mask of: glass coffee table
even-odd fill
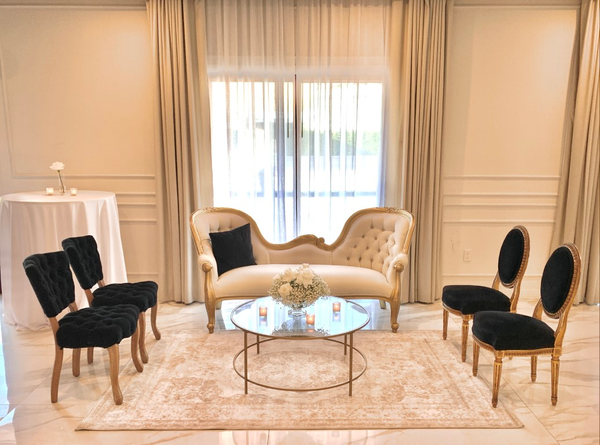
[[[365,373],[367,361],[363,353],[353,345],[353,334],[368,324],[370,317],[366,310],[358,304],[336,297],[322,297],[306,310],[306,314],[301,316],[293,316],[288,313],[290,308],[274,301],[271,297],[264,297],[240,305],[231,312],[231,322],[244,333],[244,348],[234,356],[233,366],[236,373],[244,380],[245,394],[248,394],[248,382],[266,388],[287,391],[316,391],[335,388],[344,385],[349,385],[349,396],[352,396],[352,383]],[[348,378],[330,385],[306,388],[288,388],[273,386],[250,379],[248,375],[248,351],[256,345],[256,353],[260,355],[260,344],[275,340],[294,340],[299,341],[322,340],[334,342],[343,345],[343,354],[348,356]],[[363,366],[358,372],[353,372],[354,351],[362,358]],[[238,357],[243,354],[243,369],[241,372],[236,365]],[[256,336],[256,341],[249,345],[248,335]],[[335,338],[343,336],[343,341]]]

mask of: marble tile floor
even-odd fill
[[[554,408],[550,402],[550,357],[539,358],[537,383],[531,383],[529,377],[529,358],[518,358],[504,361],[500,399],[517,414],[525,428],[517,429],[446,429],[291,431],[154,431],[76,432],[75,428],[109,385],[107,355],[96,352],[95,362],[89,366],[82,357],[81,377],[73,378],[70,368],[70,353],[66,353],[59,389],[58,403],[52,405],[48,397],[54,352],[51,330],[31,331],[17,330],[12,326],[1,323],[0,386],[0,444],[142,444],[275,445],[326,445],[355,444],[382,445],[406,443],[411,444],[596,444],[600,444],[600,402],[599,383],[600,323],[598,306],[579,305],[572,309],[565,339],[561,367],[558,405]],[[196,303],[189,305],[166,303],[160,305],[158,324],[164,336],[171,330],[196,329],[205,334],[206,314],[203,305]],[[442,313],[440,303],[430,304],[406,304],[400,309],[400,330],[438,330],[441,337]],[[389,329],[389,310],[380,310],[377,301],[360,301],[371,311],[372,320],[367,329]],[[482,351],[479,376],[491,385],[493,356],[486,351]],[[448,343],[458,351],[460,347],[460,319],[450,316]],[[224,302],[217,329],[233,329],[228,314],[239,302]],[[535,299],[522,297],[519,306],[519,313],[532,314]],[[121,349],[121,369],[129,359],[129,340],[124,340]],[[147,340],[151,359],[153,346],[156,342],[148,325]],[[466,366],[470,369],[472,361],[470,344]]]

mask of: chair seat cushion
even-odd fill
[[[158,286],[155,282],[149,281],[134,283],[122,283],[110,284],[96,289],[93,293],[94,299],[92,303],[92,307],[109,306],[113,306],[119,304],[132,304],[138,307],[141,312],[145,312],[147,309],[156,305]]]
[[[543,322],[532,317],[519,314],[496,311],[483,311],[475,314],[473,321],[473,325],[472,330],[474,337],[498,350],[530,350],[554,347],[554,333],[553,329]]]
[[[490,310],[493,311],[502,311],[509,312],[511,303],[509,297],[499,291],[489,287],[472,285],[448,285],[443,288],[442,297],[442,301],[446,306],[459,312],[465,315],[474,314],[480,311]]]
[[[59,328],[56,334],[56,340],[59,347],[74,349],[92,347],[99,347],[106,348],[120,343],[122,339],[130,337],[136,330],[140,310],[136,306],[123,304],[119,305],[94,308],[86,308],[66,314],[59,322]]]

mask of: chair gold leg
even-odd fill
[[[502,370],[502,355],[496,354],[494,363],[493,376],[493,384],[492,405],[494,408],[497,407],[499,393],[499,389]]]
[[[139,347],[141,359],[144,364],[148,362],[148,355],[145,344],[146,321],[145,320],[145,312],[140,312],[138,328],[139,332]]]
[[[462,362],[466,362],[467,343],[468,335],[469,323],[469,319],[463,316],[462,324],[461,345],[461,356]]]
[[[478,372],[478,365],[480,350],[480,345],[475,342],[473,342],[473,366],[472,370],[473,376],[477,376]]]
[[[443,340],[446,340],[447,338],[448,319],[449,315],[447,310],[445,309],[443,309],[443,333],[442,331]]]
[[[108,348],[109,360],[111,385],[113,394],[113,398],[116,405],[121,405],[123,401],[123,396],[119,386],[118,378],[119,370],[119,349],[117,344],[116,344]]]
[[[557,403],[558,397],[557,399],[558,386],[559,374],[560,360],[560,356],[553,355],[551,361],[551,402],[554,407]]]
[[[131,354],[133,362],[135,367],[138,372],[143,372],[143,365],[140,360],[138,353],[139,333],[139,325],[138,327],[131,337]]]
[[[386,308],[386,302],[382,300],[379,300],[380,308],[383,310],[387,309]]]
[[[58,390],[61,370],[62,366],[64,350],[56,345],[55,346],[55,358],[51,382],[51,402],[56,404],[58,396]]]
[[[536,382],[537,374],[537,356],[532,356],[531,359],[531,380],[532,382]]]
[[[93,347],[89,347],[88,349],[87,347],[87,360],[88,364],[89,364],[93,363],[94,349]]]
[[[156,340],[160,340],[161,338],[161,334],[157,327],[157,319],[158,303],[151,308],[151,324],[152,330]]]
[[[73,376],[78,377],[80,374],[80,365],[81,349],[73,349],[72,356],[72,368]]]

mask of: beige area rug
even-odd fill
[[[79,425],[78,430],[176,430],[215,429],[219,430],[304,429],[488,428],[517,428],[522,426],[518,419],[500,403],[496,409],[491,407],[491,388],[480,378],[471,376],[471,366],[461,362],[438,332],[428,331],[398,332],[362,331],[355,334],[355,346],[365,354],[368,363],[367,370],[353,385],[353,396],[349,398],[347,385],[323,391],[301,392],[279,391],[249,384],[249,394],[244,395],[244,381],[233,371],[232,360],[243,344],[243,334],[237,331],[219,332],[209,335],[195,331],[166,332],[150,351],[150,360],[143,373],[137,373],[130,362],[119,378],[125,401],[119,406],[114,405],[110,387]],[[299,388],[331,384],[343,381],[348,371],[348,362],[341,345],[326,341],[287,341],[279,340],[261,344],[260,354],[250,353],[248,366],[250,378],[269,385]],[[358,373],[364,365],[362,358],[356,353],[353,368]],[[243,369],[243,354],[237,361],[238,369]]]

